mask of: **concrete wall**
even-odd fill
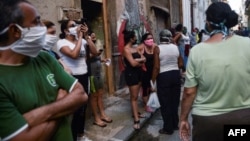
[[[187,27],[187,31],[190,32],[191,32],[191,13],[190,9],[191,5],[191,0],[182,0],[182,4],[183,18],[183,26]]]
[[[57,33],[59,36],[60,32],[60,23],[58,21],[58,10],[57,8],[58,6],[61,7],[73,8],[77,8],[81,9],[81,0],[28,0],[38,9],[39,13],[40,11],[41,19],[46,19],[51,21],[55,23],[57,28]]]
[[[195,2],[193,10],[194,10],[194,27],[197,27],[199,30],[204,29],[206,17],[205,12],[211,1],[207,0],[194,0]]]

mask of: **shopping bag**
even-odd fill
[[[156,92],[154,91],[150,93],[149,99],[147,103],[147,107],[148,106],[153,109],[155,110],[160,107],[160,105],[158,97]],[[149,82],[151,83],[151,87],[155,90],[156,85],[152,82],[152,80]]]
[[[157,94],[155,93],[157,92],[151,92],[150,96],[149,97],[149,101],[148,99],[147,106],[148,106],[153,109],[156,109],[160,107],[160,105]]]

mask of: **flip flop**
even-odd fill
[[[109,118],[105,118],[101,119],[101,120],[108,123],[112,123],[113,120]]]
[[[106,127],[107,125],[107,124],[103,122],[104,123],[100,123],[94,122],[93,124],[98,126],[101,127]]]
[[[134,125],[133,126],[134,130],[138,131],[139,129],[140,131],[140,120],[136,121],[134,121]]]

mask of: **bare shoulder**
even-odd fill
[[[160,52],[158,45],[156,46],[154,46],[154,53],[159,54],[159,50]]]

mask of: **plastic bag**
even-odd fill
[[[160,106],[159,100],[156,92],[154,91],[155,92],[151,92],[151,93],[148,100],[147,105],[148,106],[152,109],[155,110],[159,108]],[[155,83],[154,85],[151,79],[150,84],[151,82],[151,86],[154,90],[156,86],[155,87]]]
[[[148,106],[153,109],[156,109],[160,107],[160,105],[158,97],[156,93],[157,92],[152,92],[149,97],[149,99],[147,103],[147,107]]]

